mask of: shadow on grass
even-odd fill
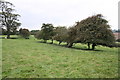
[[[68,45],[61,45],[53,43],[54,44],[50,43],[46,43],[42,41],[37,41],[37,43],[41,43],[50,44],[57,46],[63,47],[71,49],[81,50],[90,51],[99,51],[103,52],[103,50],[99,50],[97,49],[98,50],[86,49],[74,47],[70,47],[70,48],[66,46]]]
[[[18,37],[10,37],[10,39],[18,39]]]
[[[96,50],[90,49],[86,49],[80,48],[72,47],[72,49],[82,50],[89,51],[102,51],[103,53],[103,50],[94,49]]]
[[[18,37],[10,37],[9,39],[18,39]],[[8,39],[6,37],[0,37],[0,39]]]

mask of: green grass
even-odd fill
[[[118,76],[118,48],[111,48],[99,46],[96,47],[96,51],[80,50],[87,48],[87,46],[82,44],[75,44],[74,47],[80,48],[82,49],[73,49],[55,45],[43,43],[39,43],[38,40],[37,40],[32,37],[28,40],[29,39],[2,39],[3,44],[2,47],[2,71],[2,77],[4,78],[8,77],[6,78],[117,78]],[[65,43],[61,44],[64,45]]]

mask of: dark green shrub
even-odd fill
[[[19,31],[19,35],[24,38],[27,39],[29,39],[30,33],[28,29],[22,29],[22,27]]]

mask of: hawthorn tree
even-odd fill
[[[19,21],[18,18],[20,15],[19,14],[15,14],[13,13],[14,11],[13,7],[15,6],[12,4],[12,3],[0,0],[0,26],[2,27],[6,27],[7,32],[7,36],[8,40],[10,37],[10,33],[11,31],[15,31],[17,28],[17,27],[21,25],[18,21]]]
[[[115,39],[112,31],[111,30],[109,24],[108,26],[108,21],[106,19],[105,20],[101,14],[97,14],[97,15],[92,16],[85,19],[80,22],[78,22],[76,28],[77,26],[77,40],[82,42],[84,43],[88,43],[88,48],[90,48],[90,44],[92,44],[92,49],[94,50],[96,45],[107,45],[105,46],[113,44],[115,41]]]
[[[38,39],[43,39],[46,44],[47,40],[51,40],[52,42],[50,43],[53,43],[53,38],[52,38],[54,35],[54,29],[53,25],[48,23],[48,24],[43,23],[41,29],[36,35],[35,37]]]
[[[66,42],[67,40],[68,35],[67,32],[68,32],[67,28],[63,26],[64,27],[60,26],[58,28],[57,26],[54,30],[55,36],[54,34],[53,39],[59,42],[59,46],[62,42]]]
[[[76,42],[76,40],[77,30],[75,26],[72,26],[74,27],[70,27],[68,30],[68,31],[67,35],[68,33],[67,41],[68,45],[66,46],[71,47],[74,45],[72,44]]]

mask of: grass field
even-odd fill
[[[79,48],[81,49],[73,49],[60,46],[51,44],[41,43],[37,40],[31,37],[30,39],[2,39],[2,77],[4,78],[8,77],[6,78],[117,78],[118,76],[118,48],[111,48],[99,46],[96,47],[96,51],[80,50],[87,48],[87,46],[82,44],[75,44],[74,47]]]

